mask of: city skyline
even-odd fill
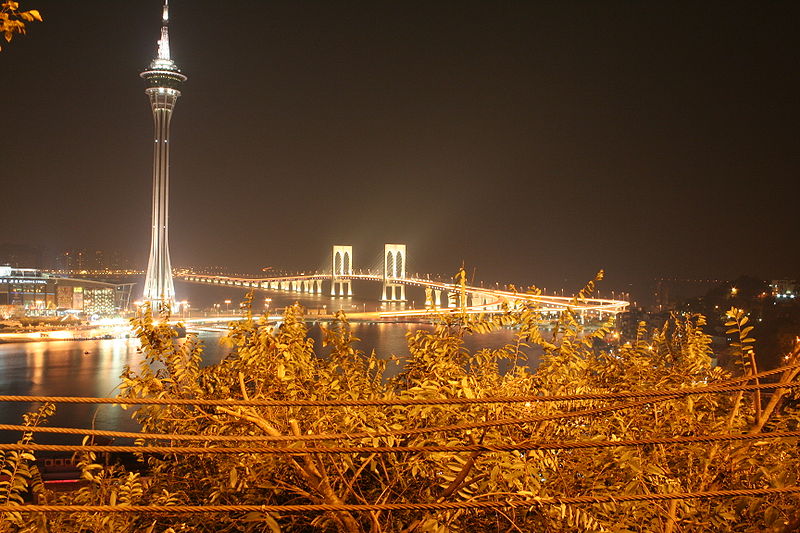
[[[226,264],[242,270],[271,265],[311,269],[323,267],[330,243],[352,244],[358,250],[360,267],[372,267],[384,242],[408,242],[411,271],[452,273],[463,263],[481,279],[532,283],[550,288],[575,288],[603,267],[609,274],[608,288],[621,290],[662,276],[732,278],[745,273],[776,278],[797,276],[800,253],[793,244],[792,187],[799,168],[792,131],[800,115],[794,96],[799,86],[791,23],[798,7],[779,3],[757,9],[747,4],[672,8],[622,5],[498,6],[482,3],[398,6],[384,3],[341,6],[243,3],[231,20],[216,24],[212,3],[173,1],[177,54],[193,78],[173,135],[182,139],[173,152],[173,254],[176,264]],[[43,187],[36,199],[48,217],[33,217],[23,201],[3,209],[7,238],[48,247],[118,247],[135,258],[141,255],[148,216],[149,130],[134,72],[152,55],[154,0],[95,13],[78,12],[52,1],[29,2],[46,20],[4,49],[0,58],[14,74],[8,84],[21,103],[10,108],[14,130],[4,152],[4,182],[32,182]],[[68,37],[71,45],[62,50],[55,44]],[[84,93],[94,105],[83,105],[77,96]]]

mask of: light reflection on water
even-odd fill
[[[136,369],[143,359],[137,339],[110,339],[89,341],[60,341],[0,344],[0,395],[108,397],[116,395],[121,373],[126,365]],[[130,418],[130,412],[111,405],[59,404],[48,426],[87,427],[108,430],[135,431],[139,428]],[[352,323],[353,336],[360,339],[356,346],[363,351],[375,350],[380,356],[387,358],[392,355],[407,357],[406,334],[426,326],[410,323],[384,324]],[[465,347],[471,351],[483,347],[498,347],[514,341],[514,331],[500,330],[492,333],[466,338]],[[221,333],[202,333],[198,336],[204,344],[203,365],[217,363],[228,353],[228,349],[220,344]],[[0,407],[0,423],[11,424],[21,423],[23,413],[35,408],[38,404],[1,402]],[[63,442],[79,442],[80,437],[64,437],[40,433],[35,440],[42,443]],[[321,329],[315,325],[310,328],[309,335],[314,339],[318,354],[324,355],[328,351],[321,347]],[[19,433],[0,431],[0,442],[12,442],[19,439]],[[538,351],[530,351],[529,364],[538,364]],[[387,372],[391,374],[398,372],[398,366],[391,365]]]

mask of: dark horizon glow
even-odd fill
[[[357,269],[380,262],[384,242],[408,244],[408,271],[452,273],[463,263],[477,279],[574,290],[603,267],[609,275],[603,289],[629,290],[642,297],[655,277],[731,279],[745,273],[767,278],[798,278],[800,269],[796,219],[800,80],[795,32],[800,6],[795,2],[658,5],[618,3],[358,2],[353,3],[229,2],[223,12],[217,2],[172,0],[170,17],[172,54],[191,75],[171,135],[171,252],[174,265],[225,265],[243,271],[269,266],[310,270],[327,267],[332,244],[353,244]],[[41,10],[44,20],[0,51],[9,102],[5,107],[7,133],[2,152],[4,241],[53,249],[79,248],[121,249],[145,268],[149,241],[151,123],[139,74],[154,54],[160,1],[70,4],[51,0],[26,0],[21,7]]]

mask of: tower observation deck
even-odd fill
[[[169,13],[167,0],[165,0],[162,13],[162,24],[157,55],[150,64],[148,69],[139,75],[148,82],[146,92],[150,100],[154,121],[154,144],[152,210],[151,245],[145,281],[143,300],[149,303],[154,310],[174,305],[175,295],[169,252],[168,227],[169,191],[169,135],[172,113],[178,98],[181,94],[179,88],[187,79],[171,58],[168,31]]]

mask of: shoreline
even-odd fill
[[[77,331],[64,329],[40,331],[25,331],[0,333],[0,345],[13,344],[24,344],[36,342],[77,341],[88,341],[122,339],[132,339],[136,338],[130,327],[103,328],[99,327],[86,327],[87,331],[94,330],[98,333],[83,336],[73,334]],[[245,320],[242,316],[223,317],[225,316],[188,321],[180,321],[170,324],[178,329],[180,339],[185,337],[186,333],[197,333],[203,325],[217,325],[226,329],[229,323]],[[431,320],[426,320],[402,317],[392,318],[381,318],[375,313],[355,313],[347,317],[349,322],[353,323],[410,324],[431,324]],[[336,316],[332,314],[308,316],[305,321],[309,326],[336,320]],[[277,323],[281,321],[281,316],[269,317],[270,323]],[[254,319],[261,319],[257,315]]]

